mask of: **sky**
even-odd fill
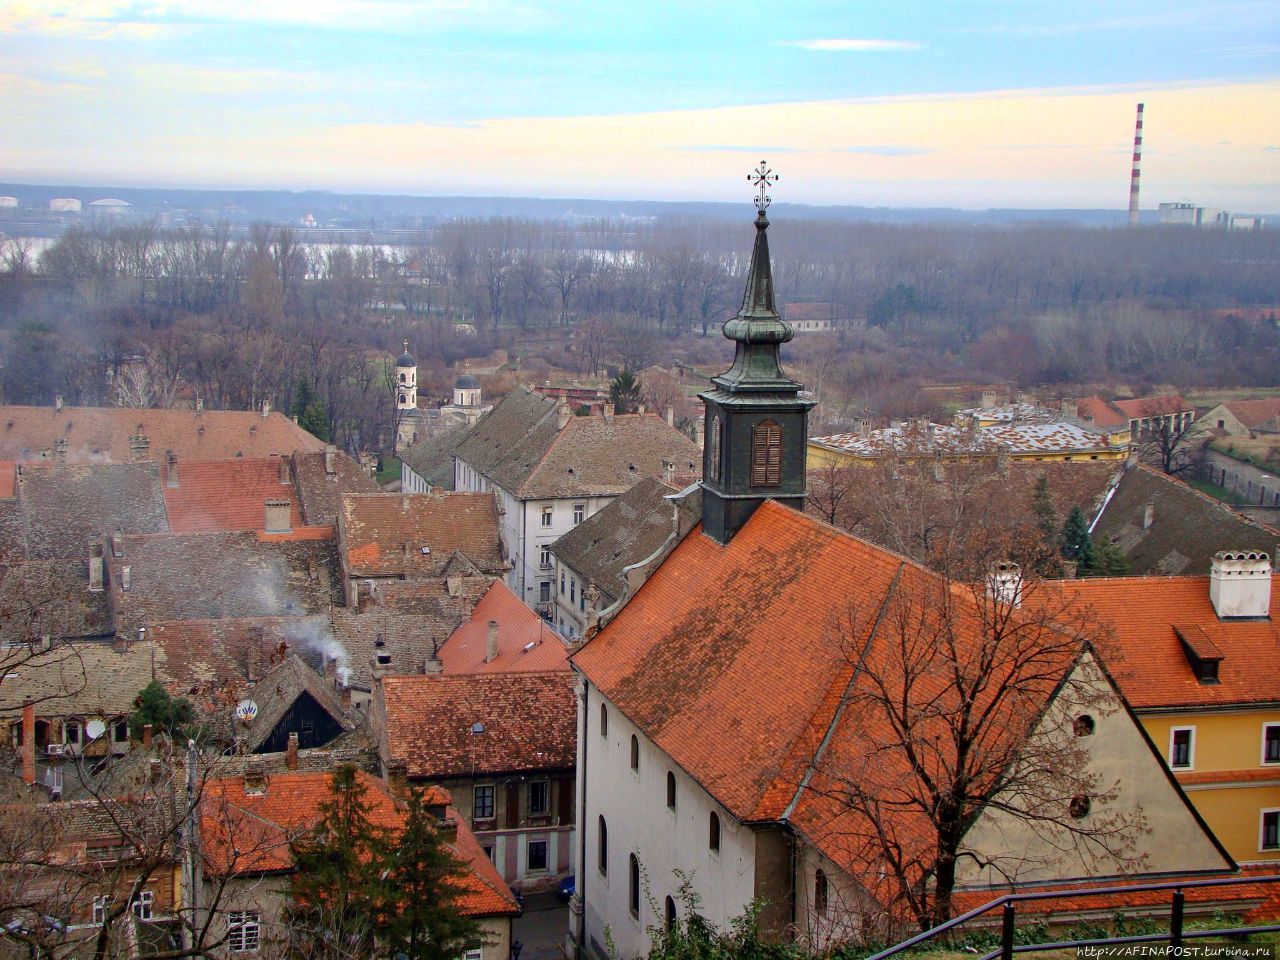
[[[1145,102],[1142,206],[1180,200],[1240,212],[1280,213],[1280,0],[1126,2],[1002,0],[792,0],[766,3],[635,0],[0,0],[0,180],[137,186],[314,189],[348,192],[749,201],[746,172],[762,158],[782,175],[774,197],[800,203],[922,207],[1125,208],[1136,105]]]

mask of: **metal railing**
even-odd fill
[[[1273,924],[1186,931],[1184,923],[1185,889],[1280,882],[1280,874],[1111,886],[1005,895],[873,955],[866,960],[886,960],[945,934],[996,909],[1001,909],[1001,928],[1000,947],[974,960],[1012,960],[1014,954],[1047,951],[1094,945],[1117,945],[1168,941],[1174,947],[1181,947],[1186,939],[1246,935],[1256,933],[1280,932],[1280,924]],[[1017,904],[1042,900],[1060,900],[1082,897],[1110,896],[1162,890],[1172,891],[1168,932],[1026,944],[1015,944]]]

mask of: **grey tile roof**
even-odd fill
[[[297,452],[292,455],[293,473],[300,497],[304,522],[309,525],[335,525],[343,494],[352,493],[381,493],[380,487],[359,465],[343,452],[337,451],[332,454],[334,473],[328,474],[325,469],[325,454]]]
[[[299,616],[326,612],[330,605],[340,603],[335,540],[287,536],[264,536],[253,532],[237,531],[201,534],[178,534],[124,537],[125,557],[113,558],[111,586],[118,631],[130,631],[152,622],[247,617]],[[126,564],[130,569],[131,587],[127,592],[121,590],[119,571]]]
[[[352,725],[346,721],[339,697],[332,683],[328,682],[297,655],[291,654],[244,692],[244,697],[252,700],[258,705],[258,712],[246,731],[246,740],[249,751],[255,750],[273,731],[300,696],[307,694],[346,731]]]
[[[399,493],[343,496],[340,535],[347,575],[354,577],[405,577],[411,579],[439,576],[458,550],[486,573],[499,574],[508,569],[500,537],[497,499],[493,493],[447,492],[427,494]]]
[[[456,456],[519,499],[620,495],[644,477],[662,477],[664,461],[673,463],[677,474],[686,475],[700,470],[701,455],[695,443],[654,414],[571,417],[561,430],[554,399],[522,389],[515,390],[480,421],[458,448]]]
[[[87,557],[90,539],[100,539],[116,530],[132,533],[159,533],[169,530],[158,462],[132,464],[115,464],[23,466],[19,480],[18,491],[28,556],[33,559]]]
[[[1129,575],[1208,574],[1214,553],[1225,550],[1262,550],[1273,554],[1280,539],[1280,531],[1238,515],[1226,505],[1151,467],[1137,463],[1128,467],[1093,528],[1094,541],[1106,535],[1115,540],[1130,563]],[[1153,503],[1153,519],[1149,528],[1143,527],[1146,504]]]
[[[2,656],[7,661],[4,679],[0,684],[0,717],[14,719],[21,713],[23,700],[28,697],[38,701],[37,714],[43,716],[76,716],[109,718],[131,712],[136,697],[152,679],[153,649],[150,643],[128,645],[127,649],[119,650],[104,642],[73,642],[53,645],[48,651],[31,657],[18,657],[12,649]]]
[[[400,458],[416,473],[429,483],[432,487],[447,491],[454,489],[454,457],[459,445],[470,435],[470,429],[464,425],[459,425],[434,433],[401,453]]]
[[[94,592],[89,591],[88,557],[80,559],[45,560],[0,567],[0,641],[6,644],[23,643],[48,635],[55,640],[69,638],[110,638],[114,632],[106,590]]]
[[[673,532],[674,505],[664,497],[677,491],[656,480],[646,478],[557,540],[551,548],[554,555],[586,581],[595,583],[602,595],[603,605],[607,606],[621,597],[625,586],[622,569],[653,554]]]

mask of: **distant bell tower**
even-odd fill
[[[417,410],[417,386],[416,382],[417,370],[416,360],[409,352],[407,338],[403,342],[404,353],[396,360],[396,410]]]
[[[815,402],[800,397],[801,385],[788,377],[780,367],[780,345],[793,339],[793,332],[776,311],[767,238],[768,220],[765,211],[770,202],[768,188],[778,179],[763,161],[747,178],[758,187],[755,242],[743,302],[739,313],[722,327],[724,335],[736,344],[732,368],[711,380],[715,388],[700,395],[706,409],[702,488],[704,532],[722,545],[730,541],[764,499],[773,499],[800,511],[807,495],[806,474],[807,414]]]

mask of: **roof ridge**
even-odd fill
[[[538,462],[528,473],[516,492],[517,498],[522,497],[534,479],[545,464],[563,436],[569,432],[571,426],[578,418],[571,415],[569,419],[564,426],[558,429],[550,444],[548,444]],[[538,423],[542,422],[540,417]]]

